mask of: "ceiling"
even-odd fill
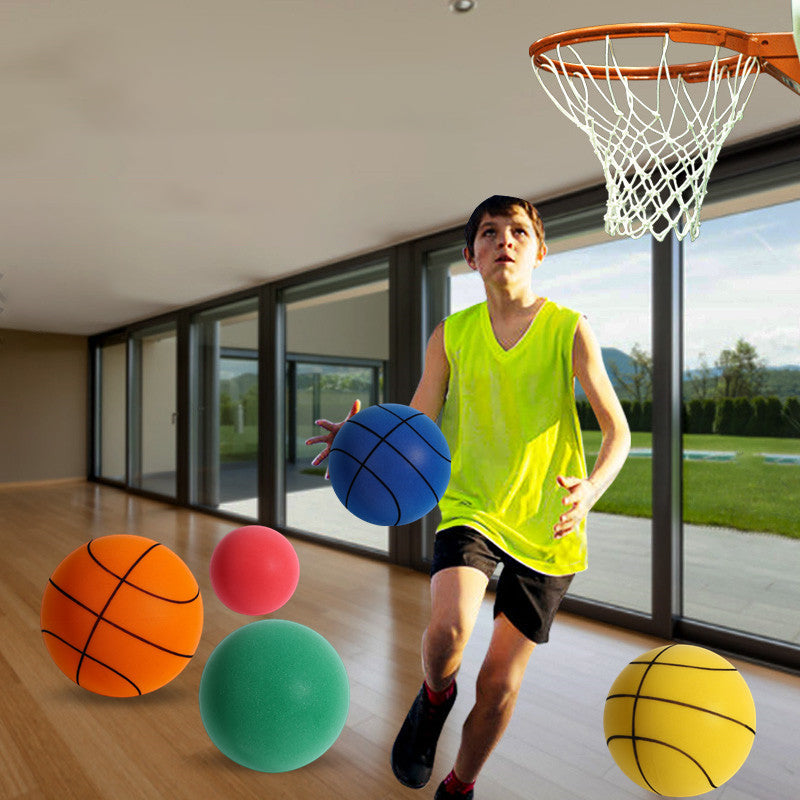
[[[63,0],[11,0],[0,7],[0,165],[4,188],[0,197],[0,328],[87,335],[460,224],[481,199],[496,192],[540,200],[601,181],[600,167],[584,135],[555,109],[533,77],[527,46],[541,36],[578,26],[630,21],[661,21],[663,4],[638,0],[574,0],[564,3],[481,0],[470,14],[450,13],[445,0]],[[672,0],[669,19],[725,25],[751,31],[791,30],[789,0]],[[763,76],[729,143],[794,126],[800,121],[800,98]]]

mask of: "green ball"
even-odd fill
[[[343,662],[331,644],[317,632],[298,623],[271,619],[250,623],[228,635],[212,652],[204,669],[200,683],[199,702],[203,725],[215,746],[230,759],[247,768],[270,773],[285,772],[307,765],[327,751],[340,735],[348,716],[350,694],[348,678]]]

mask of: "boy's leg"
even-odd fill
[[[574,576],[549,576],[536,572],[510,560],[505,560],[498,584],[494,608],[495,624],[491,641],[477,680],[476,702],[463,727],[461,744],[453,771],[438,789],[437,798],[452,796],[454,790],[461,792],[461,797],[472,797],[471,786],[510,721],[529,659],[537,643],[548,642],[551,623]]]
[[[422,662],[425,679],[430,689],[436,692],[444,691],[453,681],[461,663],[463,652],[473,630],[489,580],[482,570],[471,567],[451,567],[436,573],[431,580],[431,615],[429,624],[423,635],[422,646]]]
[[[473,629],[489,580],[485,572],[473,567],[459,566],[441,569],[434,574],[431,583],[431,617],[429,625],[423,636],[422,658],[425,681],[409,711],[393,746],[391,761],[394,773],[400,782],[413,788],[422,788],[430,779],[437,742],[444,722],[455,701],[454,678],[460,666],[464,648]],[[434,704],[428,690],[442,695]]]
[[[490,754],[502,736],[511,718],[529,659],[536,645],[512,625],[503,613],[496,617],[491,642],[477,679],[475,704],[464,724],[461,743],[454,767],[455,774],[462,783],[473,783]]]

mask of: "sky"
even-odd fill
[[[800,200],[788,203],[704,221],[697,240],[684,239],[685,284],[684,289],[685,326],[684,337],[685,368],[696,368],[701,355],[712,365],[723,349],[733,348],[740,336],[752,344],[770,367],[800,364]],[[650,274],[650,237],[635,240],[610,237],[606,243],[548,255],[534,274],[533,285],[536,292],[585,314],[603,347],[614,347],[628,353],[635,344],[651,353]],[[452,311],[486,299],[479,276],[470,274],[452,278]]]

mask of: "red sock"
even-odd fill
[[[456,796],[465,794],[474,788],[475,782],[465,783],[459,780],[455,774],[454,770],[452,770],[444,780],[444,787],[448,794],[451,794]]]
[[[428,698],[432,705],[440,705],[447,701],[452,695],[455,689],[455,681],[452,681],[450,685],[445,689],[439,692],[433,691],[428,685],[426,680],[424,684]]]

